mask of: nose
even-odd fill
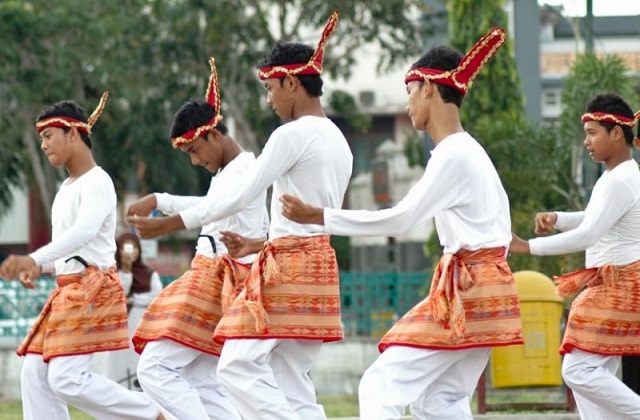
[[[40,147],[42,151],[46,151],[47,147],[46,147],[44,139],[41,139],[40,146]]]
[[[198,165],[200,161],[196,155],[192,154],[190,157],[192,165],[196,166]]]
[[[266,102],[268,106],[272,106],[273,102],[272,101],[271,95],[272,94],[268,93],[266,98]]]

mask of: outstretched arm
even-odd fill
[[[185,229],[185,225],[180,215],[176,214],[176,215],[164,217],[144,217],[135,215],[127,216],[127,223],[135,229],[137,234],[141,238],[153,238],[177,231]]]
[[[516,235],[516,234],[512,233],[512,239],[509,248],[509,253],[516,255],[526,255],[530,253],[529,243]]]

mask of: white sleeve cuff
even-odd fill
[[[42,273],[50,273],[55,274],[55,267],[54,262],[50,261],[43,261],[41,256],[38,254],[38,251],[37,251],[27,255],[32,258],[35,262],[37,266],[38,264],[41,268]]]
[[[541,241],[536,238],[532,239],[531,238],[528,242],[530,250],[530,254],[533,255],[538,255],[536,256],[544,255],[542,252]]]
[[[179,216],[180,216],[184,224],[186,229],[190,230],[191,229],[202,227],[202,224],[200,220],[200,216],[198,212],[200,207],[196,206],[179,212]]]
[[[156,205],[156,209],[166,214],[170,213],[171,209],[170,194],[166,193],[154,193],[156,200],[157,204]]]

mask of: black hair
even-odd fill
[[[299,64],[307,63],[313,55],[315,50],[307,44],[280,41],[270,51],[256,66],[258,69],[269,66],[274,66],[290,64]],[[320,97],[323,93],[322,89],[323,85],[323,79],[318,75],[299,75],[297,76],[305,90],[311,97]],[[281,85],[285,79],[281,79]]]
[[[463,58],[463,54],[459,51],[451,47],[445,46],[435,46],[428,51],[410,67],[413,69],[420,67],[447,71],[455,69]],[[444,103],[453,103],[460,109],[464,95],[451,87],[436,83],[435,84]]]
[[[84,109],[74,102],[73,101],[65,100],[46,107],[41,112],[36,119],[37,122],[53,117],[67,117],[86,123],[88,120],[85,114]],[[82,131],[78,130],[82,140],[90,150],[92,147],[92,141],[89,135]],[[66,134],[71,128],[69,127],[64,127],[63,129]]]
[[[215,109],[209,104],[202,100],[192,100],[183,104],[175,114],[172,125],[170,129],[170,138],[179,137],[196,128],[204,125],[214,117],[215,113]],[[221,134],[226,135],[229,129],[221,122],[213,129],[218,130]]]
[[[614,93],[606,93],[602,94],[599,94],[590,100],[587,106],[587,113],[597,112],[601,112],[610,114],[614,114],[633,119],[634,117],[634,113],[628,103],[620,96]],[[622,129],[626,142],[629,146],[633,145],[634,134],[631,127],[614,123],[598,121],[601,126],[605,127],[608,133],[617,125]]]

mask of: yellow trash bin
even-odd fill
[[[561,358],[559,352],[561,333],[560,329],[563,313],[563,300],[555,294],[553,281],[543,274],[533,271],[518,271],[514,275],[520,301],[524,340],[524,345],[493,348],[491,356],[491,374],[493,386],[497,388],[506,387],[537,386],[557,386],[562,384],[561,371]]]

